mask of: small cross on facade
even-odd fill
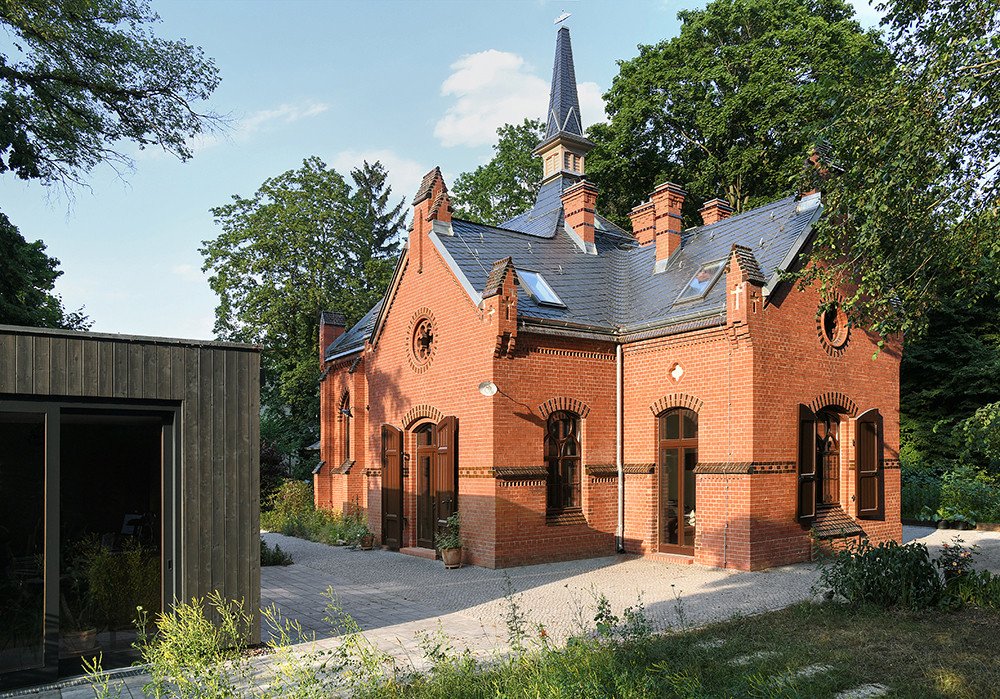
[[[741,295],[744,288],[744,283],[740,283],[732,289],[731,293],[734,297],[734,310],[739,310],[739,300]]]

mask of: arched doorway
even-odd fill
[[[698,414],[685,408],[675,408],[660,415],[658,421],[658,460],[659,496],[658,551],[693,555],[696,531],[696,491],[694,470],[698,460]]]

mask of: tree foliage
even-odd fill
[[[499,225],[531,208],[534,202],[542,176],[542,162],[531,153],[544,136],[544,123],[538,120],[526,119],[519,125],[506,124],[497,129],[498,141],[494,148],[495,155],[490,162],[477,168],[472,172],[463,173],[456,178],[452,193],[455,204],[455,215],[468,220],[493,225]]]
[[[906,342],[900,369],[900,418],[901,442],[907,455],[925,463],[941,464],[956,457],[951,436],[956,425],[973,415],[980,406],[1000,401],[1000,384],[995,377],[1000,376],[1000,301],[994,293],[1000,290],[999,284],[994,292],[973,303],[953,298],[944,300],[940,307],[929,312],[926,332]]]
[[[148,27],[158,21],[147,0],[0,0],[0,20],[10,34],[18,56],[0,56],[0,172],[11,171],[21,178],[76,183],[100,161],[130,165],[132,160],[120,149],[124,139],[143,147],[156,145],[184,160],[192,155],[187,140],[210,126],[214,118],[196,112],[195,103],[208,97],[220,81],[212,60],[205,58],[199,48],[154,36]]]
[[[378,301],[390,279],[404,221],[402,201],[391,208],[387,172],[378,162],[351,171],[353,186],[316,156],[304,160],[302,167],[266,180],[250,199],[235,194],[231,203],[211,209],[222,232],[215,240],[203,241],[204,270],[211,273],[209,284],[218,296],[215,330],[220,339],[263,344],[265,351],[263,362],[266,374],[263,401],[270,428],[285,443],[297,443],[299,448],[316,439],[314,431],[318,423],[318,321],[321,310],[344,311],[350,326]]]
[[[91,323],[81,311],[66,311],[59,296],[53,293],[55,281],[63,273],[57,269],[59,261],[45,254],[45,246],[40,240],[32,243],[27,242],[5,215],[0,212],[0,259],[3,267],[0,273],[0,324],[73,329],[88,329]]]
[[[995,0],[890,0],[884,24],[890,33],[896,68],[880,73],[859,65],[870,78],[865,84],[852,85],[835,101],[835,117],[818,132],[817,141],[827,144],[819,153],[823,167],[815,175],[824,189],[826,214],[820,226],[815,255],[823,262],[811,267],[804,280],[836,285],[847,279],[858,286],[842,303],[852,318],[882,333],[925,330],[934,317],[930,311],[954,298],[966,304],[996,292],[1000,254],[998,182],[1000,159],[1000,112],[995,107],[1000,88],[1000,4]]]
[[[807,126],[824,124],[832,115],[831,100],[845,83],[857,78],[850,68],[859,61],[872,65],[887,65],[888,56],[874,32],[863,32],[853,18],[853,9],[842,0],[713,0],[702,10],[680,11],[680,35],[652,46],[640,45],[638,57],[620,63],[619,72],[605,97],[610,124],[594,124],[587,134],[598,144],[586,164],[592,180],[601,188],[601,212],[627,227],[629,210],[646,199],[656,184],[668,180],[681,184],[690,193],[685,208],[685,225],[701,224],[696,210],[704,201],[717,197],[725,199],[738,211],[758,206],[793,190],[811,140]]]

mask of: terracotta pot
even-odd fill
[[[462,551],[461,547],[456,549],[442,549],[441,554],[445,569],[461,568],[462,564]]]
[[[368,534],[360,538],[360,546],[361,550],[371,550],[374,548],[374,544],[375,538],[374,534]]]

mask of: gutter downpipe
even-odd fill
[[[623,455],[623,353],[622,346],[619,342],[616,347],[616,461],[618,476],[618,519],[616,541],[616,549],[618,553],[624,553],[624,478]]]

